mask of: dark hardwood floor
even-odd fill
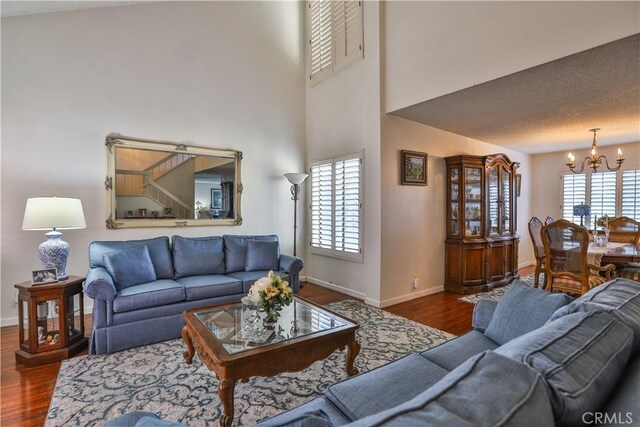
[[[29,368],[15,363],[14,352],[18,344],[18,326],[1,327],[0,336],[0,362],[1,366],[0,379],[1,388],[0,401],[0,426],[43,426],[55,385],[60,366],[60,362]],[[461,295],[448,292],[442,292],[427,296],[385,308],[389,312],[456,335],[463,334],[471,329],[471,317],[474,305],[457,300]],[[299,295],[318,304],[325,304],[353,298],[347,295],[306,282]],[[522,276],[533,272],[533,266],[520,270]],[[91,328],[91,318],[87,316],[86,327],[88,332]]]

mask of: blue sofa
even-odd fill
[[[182,313],[187,309],[203,307],[239,301],[245,295],[256,280],[267,275],[270,270],[286,277],[295,293],[299,292],[299,274],[304,265],[300,258],[280,254],[278,237],[274,235],[250,236],[224,236],[189,238],[174,235],[170,244],[168,236],[144,240],[116,241],[93,241],[89,247],[89,269],[84,286],[84,293],[93,300],[93,326],[89,350],[90,354],[110,353],[179,337],[184,324]]]
[[[473,331],[420,354],[410,354],[396,361],[331,386],[323,396],[261,423],[259,427],[302,426],[446,426],[539,426],[595,424],[602,425],[628,424],[640,421],[640,289],[637,282],[618,278],[599,286],[574,301],[562,294],[549,294],[516,281],[498,303],[484,299],[476,305],[473,317]]]

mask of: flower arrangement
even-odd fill
[[[249,291],[249,297],[257,303],[259,309],[266,313],[265,322],[276,322],[280,316],[280,311],[283,306],[288,306],[293,299],[293,291],[288,282],[282,279],[282,277],[275,275],[273,271],[270,271],[267,277],[260,278],[253,284]]]

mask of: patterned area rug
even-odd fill
[[[469,295],[457,299],[458,300],[475,304],[481,299],[487,299],[495,301],[499,300],[509,287],[510,285],[500,287],[487,292]],[[533,286],[534,282],[534,274],[532,273],[520,279],[521,282],[523,282],[529,286]],[[540,284],[544,283],[544,273],[541,273],[539,279]]]
[[[109,355],[83,356],[66,360],[62,363],[45,426],[91,426],[100,425],[120,414],[139,410],[153,412],[164,418],[185,423],[192,427],[217,425],[222,409],[217,393],[218,380],[195,356],[192,366],[185,365],[182,356],[184,345],[181,339],[132,349]],[[234,425],[242,426],[251,425],[308,401],[323,394],[327,387],[345,378],[345,351],[336,351],[325,361],[318,361],[303,371],[283,374],[270,378],[252,377],[248,383],[237,383],[235,390],[235,414]],[[357,333],[362,348],[354,363],[361,373],[397,359],[410,352],[422,351],[451,339],[453,335],[412,321],[355,301],[348,300],[326,305],[332,310],[358,322],[361,326]]]

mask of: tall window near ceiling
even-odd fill
[[[363,192],[362,183],[362,152],[354,154],[335,158],[327,159],[313,163],[310,170],[311,180],[311,246],[314,253],[353,260],[362,261],[362,196]]]
[[[621,215],[640,221],[640,170],[625,170],[622,174]]]
[[[345,0],[308,0],[307,5],[307,17],[306,21],[308,40],[307,54],[309,65],[309,79],[313,85],[346,67],[363,58],[363,6],[361,1]]]
[[[626,216],[640,221],[640,169],[622,170],[614,172],[589,172],[581,174],[566,174],[562,176],[563,184],[563,194],[562,217],[575,223],[580,223],[580,217],[573,217],[573,205],[584,203],[591,206],[591,216],[585,218],[585,226],[592,229],[594,218],[600,218],[605,215],[610,217]]]

